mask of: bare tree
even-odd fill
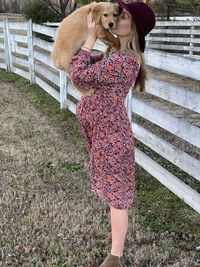
[[[3,12],[7,12],[8,7],[7,6],[7,1],[5,0],[0,0],[1,6],[0,4],[1,8],[2,13]]]
[[[42,2],[46,3],[60,18],[64,18],[65,16],[69,14],[76,9],[77,5],[77,0],[39,0]],[[0,0],[0,11],[3,12],[9,12],[7,11],[13,12],[17,12],[17,13],[21,12],[22,9],[24,5],[27,1],[25,0]]]
[[[11,2],[10,0],[9,11],[12,12],[19,13],[20,11],[20,6],[18,1],[16,0],[12,0]]]
[[[4,11],[3,2],[4,1],[0,0],[0,12],[3,12]]]
[[[21,9],[21,0],[0,0],[0,11],[3,12],[13,12],[20,13]]]
[[[50,0],[42,0],[42,1],[47,3],[51,8],[53,10],[62,18],[64,18],[66,15],[67,14],[65,13],[70,13],[76,9],[77,5],[76,1],[68,0],[60,0],[56,1]],[[68,8],[68,12],[67,11],[67,6]]]
[[[151,0],[150,3],[156,12],[158,16],[165,18],[168,20],[169,20],[171,15],[178,15],[189,14],[195,16],[199,16],[200,12],[200,4],[199,0],[157,0],[153,1]]]

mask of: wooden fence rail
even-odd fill
[[[158,21],[156,25],[155,29],[150,33],[147,39],[149,48],[151,48],[163,51],[169,51],[174,53],[178,53],[184,55],[196,56],[200,59],[200,21]]]
[[[53,67],[50,59],[50,53],[52,49],[52,43],[51,38],[55,37],[56,28],[34,24],[31,21],[18,23],[10,22],[5,18],[4,21],[0,21],[0,67],[30,80],[31,83],[36,83],[60,103],[61,109],[68,108],[71,112],[76,113],[76,105],[72,99],[79,100],[82,96],[80,92],[74,88],[68,79],[66,73],[58,70]],[[150,102],[145,101],[130,92],[127,97],[125,103],[134,134],[135,138],[186,173],[199,182],[200,180],[200,163],[199,158],[196,158],[178,148],[154,133],[132,120],[132,114],[141,117],[148,122],[152,124],[157,125],[162,129],[199,149],[200,147],[200,127],[184,119],[175,116],[168,110],[153,106]],[[186,184],[140,150],[137,147],[135,151],[136,162],[195,210],[200,214],[200,193]],[[191,112],[196,116],[200,111],[200,93],[189,90],[174,85],[169,82],[165,82],[155,79],[150,79],[147,84],[147,93],[165,101],[181,106]],[[145,54],[146,60],[149,65],[169,71],[198,80],[200,80],[200,61],[193,58],[180,57],[148,48]],[[101,43],[97,41],[95,45],[96,50],[105,51],[105,46]],[[187,27],[195,27],[199,25],[197,22],[186,22]],[[167,22],[161,23],[159,21],[158,26],[171,26],[171,23]],[[38,37],[38,34],[45,36],[45,40]],[[193,29],[191,33],[196,34],[198,30]],[[166,33],[171,33],[171,29],[166,29]],[[184,30],[186,34],[190,34],[188,30]]]

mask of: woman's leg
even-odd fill
[[[111,254],[115,256],[121,257],[123,255],[124,245],[128,227],[128,209],[115,209],[115,208],[110,206],[111,225],[112,233],[112,247]]]

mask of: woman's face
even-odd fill
[[[124,37],[129,36],[132,31],[132,17],[130,13],[125,9],[123,9],[121,13],[118,17],[117,24],[115,29],[111,29],[113,30],[111,31],[119,37]]]

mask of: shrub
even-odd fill
[[[49,21],[58,21],[59,17],[59,16],[56,12],[52,10],[48,4],[41,0],[34,0],[32,1],[27,1],[23,9],[23,13],[27,19],[29,19],[31,18],[34,23],[41,23]]]

